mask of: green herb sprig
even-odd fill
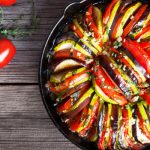
[[[12,37],[14,38],[19,36],[20,37],[29,36],[33,34],[37,27],[39,22],[39,17],[38,19],[37,15],[35,11],[35,4],[34,0],[31,0],[32,6],[32,16],[30,25],[30,29],[29,29],[26,31],[21,29],[17,27],[6,27],[4,24],[3,26],[4,14],[2,7],[0,7],[0,34],[4,37]],[[22,13],[20,16],[20,18],[21,20],[24,16]]]

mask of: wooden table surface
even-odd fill
[[[49,117],[43,105],[39,89],[38,82],[38,75],[39,63],[43,47],[48,35],[55,24],[61,16],[65,7],[74,0],[35,0],[35,10],[37,15],[40,20],[36,30],[33,34],[29,36],[13,38],[13,41],[17,48],[17,53],[15,57],[11,63],[3,69],[0,70],[0,150],[78,150],[78,148],[66,139],[57,129]],[[32,16],[32,4],[31,0],[19,0],[15,6],[7,8],[3,8],[4,12],[4,18],[3,23],[7,26],[14,24],[23,29],[29,29]]]

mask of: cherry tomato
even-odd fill
[[[10,6],[16,3],[16,0],[0,0],[0,6]]]
[[[14,45],[10,40],[6,39],[0,39],[0,68],[2,68],[8,64],[12,59],[14,56],[16,52],[16,49]]]

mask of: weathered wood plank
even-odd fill
[[[16,150],[24,150],[24,149],[28,150],[33,149],[31,150],[37,149],[35,150],[55,149],[59,150],[60,149],[71,149],[75,150],[79,149],[76,147],[67,140],[58,130],[49,119],[0,119],[0,149],[3,150],[15,149]]]
[[[64,0],[66,1],[59,0],[55,1],[49,0],[35,0],[35,8],[37,15],[40,20],[36,30],[33,35],[29,36],[21,37],[17,37],[13,39],[13,41],[17,48],[17,53],[15,57],[11,63],[3,69],[0,70],[0,132],[0,150],[54,150],[78,150],[78,148],[66,139],[57,129],[53,124],[47,113],[45,109],[40,95],[39,88],[36,84],[38,83],[38,74],[39,64],[40,58],[44,44],[49,33],[52,28],[61,16],[65,7],[74,0]],[[31,28],[30,23],[31,25],[32,11],[32,0],[18,0],[16,5],[12,7],[4,8],[4,17],[3,24],[7,25],[8,27],[17,25],[23,30],[27,30]]]
[[[12,85],[10,86],[6,85],[8,86],[1,85],[0,88],[0,149],[3,150],[15,149],[16,150],[34,150],[34,149],[38,150],[55,149],[59,150],[60,149],[68,150],[71,149],[76,150],[74,149],[78,149],[66,139],[63,136],[57,129],[49,118],[48,114],[47,114],[40,96],[39,89],[37,85],[17,86]]]
[[[28,119],[35,118],[41,118],[39,119],[45,118],[49,118],[46,112],[45,108],[41,99],[39,88],[37,85],[30,86],[26,85],[22,86],[2,86],[1,84],[0,89],[0,119],[7,118],[19,119],[28,118]]]
[[[38,74],[39,64],[40,58],[45,41],[53,26],[54,26],[61,16],[65,8],[69,3],[74,2],[73,0],[67,0],[63,1],[59,0],[55,1],[49,0],[34,0],[35,2],[35,11],[40,21],[33,35],[29,36],[21,37],[14,38],[13,41],[17,48],[17,53],[15,57],[11,63],[3,69],[0,70],[0,83],[38,83]],[[32,0],[19,0],[16,5],[12,7],[4,8],[4,17],[3,24],[9,27],[10,26],[17,26],[21,28],[23,30],[27,30],[31,28],[30,23],[31,25],[32,11]]]

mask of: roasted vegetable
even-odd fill
[[[137,12],[135,16],[134,15],[129,23],[125,28],[123,33],[123,37],[126,37],[132,30],[135,25],[139,20],[143,14],[146,10],[148,6],[149,5],[142,5]]]
[[[130,17],[131,17],[134,12],[141,6],[141,3],[139,2],[135,4],[131,6],[130,5],[128,9],[126,9],[126,11],[122,14],[120,14],[120,16],[118,20],[119,21],[117,21],[112,33],[112,39],[114,40],[121,36],[122,36],[123,32],[124,25],[125,25],[129,18]]]
[[[95,82],[97,83],[94,83],[98,85],[96,86],[100,86],[98,87],[102,89],[101,90],[112,100],[110,101],[115,101],[117,103],[122,106],[126,105],[128,103],[126,99],[119,89],[118,88],[110,78],[104,71],[100,65],[96,65],[98,66],[95,66],[94,71],[95,69]]]
[[[144,67],[148,74],[150,74],[150,58],[147,54],[140,46],[138,42],[133,42],[132,40],[128,39],[124,39],[123,42],[123,46],[128,49],[140,64]]]
[[[87,141],[96,143],[98,150],[121,150],[123,149],[140,150],[146,147],[150,142],[150,27],[150,11],[149,3],[141,2],[130,0],[112,0],[107,6],[98,3],[89,5],[82,11],[76,14],[73,18],[68,20],[65,27],[54,41],[51,50],[48,55],[48,65],[49,65],[47,73],[48,77],[48,81],[46,85],[48,91],[52,92],[54,107],[61,119],[68,127],[70,131]]]

